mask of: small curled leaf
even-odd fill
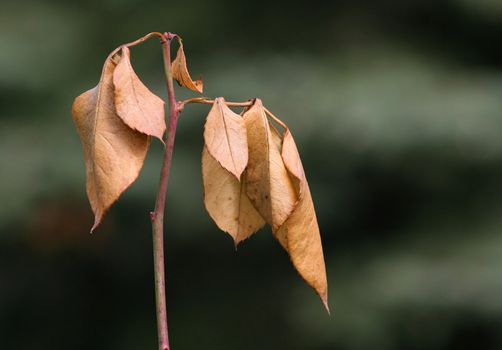
[[[202,94],[203,90],[203,83],[201,79],[193,81],[189,73],[187,66],[185,52],[184,54],[182,39],[178,37],[179,46],[175,60],[172,62],[172,66],[173,78],[177,81],[179,85],[187,88],[191,90]]]

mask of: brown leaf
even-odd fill
[[[185,54],[183,48],[183,44],[181,39],[179,39],[179,46],[175,60],[172,62],[172,66],[173,78],[177,81],[179,85],[187,88],[193,91],[198,92],[202,94],[203,90],[203,83],[201,79],[193,81],[189,73],[187,66]]]
[[[245,112],[243,117],[246,125],[249,149],[249,158],[245,178],[247,185],[247,194],[254,206],[274,231],[278,230],[291,213],[297,201],[297,193],[282,160],[280,148],[281,142],[280,135],[269,122],[265,114],[261,101],[257,99],[251,108]],[[278,237],[283,246],[285,242]]]
[[[293,138],[288,128],[284,134],[282,146],[282,157],[287,168],[299,190],[299,199],[293,211],[281,228],[275,233],[279,240],[284,241],[293,264],[301,276],[319,295],[329,313],[328,300],[326,271],[320,234],[312,199],[299,154]]]
[[[129,127],[147,135],[154,136],[161,140],[166,128],[164,116],[164,101],[154,94],[143,84],[134,71],[130,61],[130,51],[125,45],[122,49],[122,56],[113,73],[113,81],[115,88],[115,104],[117,113]]]
[[[246,129],[242,117],[235,113],[224,103],[224,99],[220,97],[216,99],[207,117],[204,129],[204,136],[205,144],[210,154],[227,170],[239,179],[247,164],[248,160],[248,150],[246,133]]]
[[[114,103],[113,72],[116,64],[109,58],[105,62],[100,80],[97,86],[77,97],[72,105],[72,115],[83,146],[87,180],[86,184],[87,194],[93,211],[95,215],[95,221],[91,232],[100,224],[105,213],[109,208],[130,185],[136,180],[142,167],[149,145],[149,136],[129,128],[117,114]]]
[[[204,201],[206,209],[211,217],[220,229],[230,234],[233,238],[236,245],[246,239],[263,226],[265,222],[253,206],[246,194],[246,184],[244,180],[239,182],[236,177],[221,166],[211,155],[205,146],[202,155],[202,171],[204,190]]]

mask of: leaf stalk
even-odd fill
[[[195,97],[197,98],[192,98],[185,100],[179,102],[179,107],[182,111],[185,106],[185,105],[193,103],[206,104],[210,105],[214,104],[215,100],[204,98],[206,97]],[[249,107],[253,105],[254,101],[254,99],[251,100],[243,102],[234,102],[226,101],[224,102],[226,106],[233,107]]]

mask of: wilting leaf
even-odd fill
[[[251,108],[245,112],[243,117],[246,125],[249,149],[249,158],[245,178],[247,185],[247,194],[254,206],[274,231],[278,230],[291,213],[297,201],[297,193],[286,169],[281,156],[281,139],[279,134],[269,122],[265,114],[261,101],[257,99]]]
[[[240,181],[232,174],[225,169],[211,156],[205,146],[202,155],[202,171],[204,190],[204,201],[206,209],[219,228],[232,236],[236,245],[241,241],[246,239],[263,226],[265,222],[253,206],[246,194],[245,189],[246,185],[245,181]]]
[[[248,149],[246,133],[246,129],[242,117],[235,113],[224,103],[224,99],[220,97],[216,99],[207,117],[204,129],[204,135],[205,145],[212,156],[227,170],[239,179],[247,164],[248,160]]]
[[[86,183],[87,194],[93,211],[95,215],[95,221],[91,232],[100,224],[105,213],[124,191],[136,180],[142,167],[149,145],[149,136],[143,134],[128,127],[117,114],[114,103],[113,72],[115,68],[115,64],[111,59],[107,59],[104,65],[100,81],[97,86],[77,97],[72,105],[72,115],[83,146],[87,178]]]
[[[161,140],[166,128],[164,116],[164,101],[154,94],[143,84],[134,71],[130,61],[130,51],[125,45],[122,49],[122,56],[113,73],[113,81],[115,88],[115,104],[117,113],[128,126],[144,134],[154,136]]]
[[[289,254],[293,264],[302,277],[318,294],[329,312],[327,300],[327,282],[325,265],[322,246],[318,224],[311,195],[298,151],[293,138],[288,128],[284,134],[282,146],[282,157],[287,168],[299,190],[299,199],[293,211],[281,228],[275,233],[281,243],[286,245]]]
[[[187,66],[185,54],[183,48],[183,44],[181,39],[179,39],[179,46],[175,60],[172,62],[172,66],[173,78],[177,81],[179,85],[187,88],[193,91],[201,93],[203,92],[203,83],[201,79],[193,81],[189,73]]]

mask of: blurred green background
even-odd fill
[[[154,205],[162,146],[155,140],[140,178],[110,211],[103,226],[93,235],[88,234],[93,219],[85,194],[83,156],[70,112],[73,98],[97,83],[105,56],[116,47],[152,31],[173,31],[183,36],[191,74],[205,77],[205,95],[239,101],[257,96],[292,128],[310,181],[323,239],[329,279],[332,316],[328,318],[315,294],[300,279],[268,229],[259,232],[235,252],[230,238],[216,229],[203,208],[200,168],[203,120],[208,106],[188,106],[180,121],[167,206],[167,253],[168,309],[172,349],[349,349],[502,349],[502,108],[502,4],[499,0],[329,1],[151,1],[130,0],[46,1],[2,0],[0,12],[0,349],[156,349],[151,237],[148,213]],[[150,88],[165,99],[160,46],[155,40],[132,50],[133,65]],[[194,95],[180,90],[180,99]]]

